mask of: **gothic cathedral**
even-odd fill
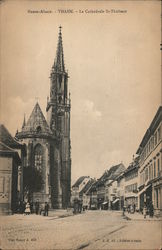
[[[47,115],[47,121],[45,118],[38,103],[37,102],[27,122],[26,123],[25,116],[21,131],[16,133],[16,138],[27,146],[27,155],[24,161],[24,167],[32,166],[40,170],[43,178],[43,184],[40,192],[33,193],[33,203],[38,199],[40,203],[49,202],[53,208],[65,208],[70,204],[71,181],[71,153],[70,130],[70,112],[71,106],[70,95],[68,92],[68,74],[65,69],[62,39],[61,27],[60,27],[55,61],[50,74],[50,96],[47,100],[47,105],[46,109]]]

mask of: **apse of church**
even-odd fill
[[[31,166],[35,167],[41,172],[43,179],[43,185],[41,191],[33,194],[33,203],[39,198],[40,203],[49,202],[53,208],[65,208],[70,205],[71,181],[71,157],[70,126],[70,112],[71,106],[70,95],[68,92],[68,74],[65,69],[63,49],[61,27],[59,29],[58,43],[55,60],[50,73],[50,94],[47,100],[47,105],[46,109],[47,113],[47,122],[38,103],[37,102],[27,122],[24,120],[21,132],[16,132],[16,138],[26,144],[27,148],[26,167]]]

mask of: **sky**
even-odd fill
[[[65,66],[69,74],[69,89],[71,93],[71,132],[72,154],[72,182],[82,175],[87,175],[98,178],[102,175],[104,171],[114,165],[123,162],[126,168],[135,154],[146,130],[149,126],[161,102],[160,43],[161,36],[160,25],[160,1],[88,1],[12,1],[4,1],[0,6],[1,18],[1,47],[0,63],[1,67],[0,82],[1,101],[0,106],[1,121],[14,136],[17,129],[21,129],[24,113],[28,119],[37,99],[46,118],[46,106],[50,85],[49,74],[55,58],[59,26],[63,26],[62,30]],[[74,13],[60,13],[70,9]],[[97,10],[103,13],[91,13]],[[35,10],[39,13],[31,13]],[[41,9],[45,13],[40,13]]]

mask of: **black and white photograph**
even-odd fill
[[[103,250],[160,250],[162,246],[162,103],[161,58],[162,43],[161,34],[161,1],[157,0],[116,0],[98,1],[12,0],[1,0],[0,5],[0,249],[5,250]]]

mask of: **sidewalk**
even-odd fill
[[[140,213],[136,212],[133,214],[126,212],[125,213],[125,218],[129,220],[140,221],[161,221],[162,219],[162,218],[158,218],[154,216],[153,218],[149,217],[149,215],[146,216],[146,218],[144,218],[144,215]]]
[[[48,217],[58,218],[62,218],[66,217],[74,215],[73,214],[73,213],[72,209],[65,210],[61,209],[53,209],[49,210],[49,212]]]
[[[45,219],[55,219],[62,218],[74,215],[72,209],[67,210],[59,209],[50,209],[48,215],[49,216],[45,216],[38,214],[40,215],[36,215],[35,213],[29,215],[21,214],[5,215],[1,215],[0,218],[1,223],[3,223],[18,220],[24,220],[26,217],[26,220],[31,221],[29,220],[34,220],[38,221],[41,220],[41,221]]]

